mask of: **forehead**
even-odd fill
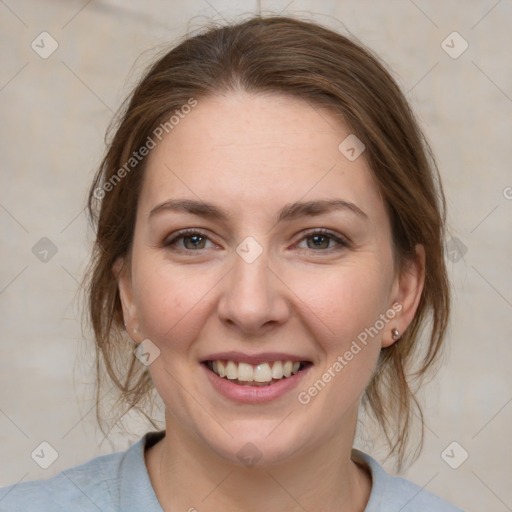
[[[237,213],[238,218],[264,210],[271,214],[283,204],[300,200],[342,198],[382,214],[383,208],[378,190],[363,155],[352,162],[337,148],[352,132],[331,110],[312,105],[301,99],[282,95],[253,95],[243,91],[224,96],[215,96],[204,99],[169,132],[149,155],[138,209],[146,213],[157,204],[173,197],[184,197],[220,203]]]

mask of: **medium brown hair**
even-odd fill
[[[404,459],[414,414],[421,419],[421,438],[415,453],[419,455],[423,440],[423,417],[415,393],[422,379],[438,360],[448,322],[450,297],[443,250],[445,211],[445,201],[436,165],[430,149],[403,94],[380,60],[361,44],[315,23],[279,16],[263,17],[257,16],[237,24],[209,27],[195,36],[186,38],[149,68],[119,113],[113,137],[90,190],[88,205],[90,217],[97,227],[97,236],[87,284],[89,313],[96,341],[98,390],[99,401],[105,370],[118,393],[118,403],[143,411],[154,391],[149,374],[136,358],[126,336],[117,284],[112,268],[118,257],[129,256],[134,230],[138,198],[144,173],[146,157],[126,168],[126,163],[147,141],[157,127],[191,100],[239,90],[255,93],[278,93],[300,98],[315,106],[329,107],[366,146],[364,155],[373,173],[390,218],[395,268],[401,272],[415,257],[415,244],[423,244],[426,254],[425,283],[416,315],[399,341],[381,350],[376,370],[364,394],[362,403],[381,427],[392,454],[396,454],[399,468]]]

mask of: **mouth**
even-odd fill
[[[313,364],[309,361],[302,361],[282,360],[266,361],[255,364],[224,359],[205,360],[201,363],[210,371],[214,373],[219,377],[239,386],[264,387],[286,380],[303,371]]]

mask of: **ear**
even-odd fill
[[[423,291],[425,275],[425,250],[423,245],[417,244],[415,247],[415,259],[409,261],[396,277],[393,285],[392,302],[392,309],[398,314],[388,323],[388,327],[382,338],[382,347],[387,347],[396,342],[405,331],[413,319],[417,310]],[[399,337],[394,339],[391,331],[395,329],[399,330]]]
[[[112,268],[112,270],[116,278],[118,285],[119,294],[122,306],[124,322],[127,332],[134,342],[140,342],[139,338],[137,310],[134,299],[131,275],[131,266],[129,260],[123,257],[119,257],[115,262]]]

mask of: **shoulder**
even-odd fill
[[[99,509],[108,512],[115,509],[114,505],[117,500],[118,489],[117,480],[120,463],[124,453],[121,452],[97,457],[83,464],[67,469],[48,479],[24,482],[0,489],[0,511],[4,512],[39,511],[69,511],[71,507],[85,512],[91,510],[97,511]]]
[[[462,512],[462,510],[443,499],[415,484],[403,478],[390,475],[382,468],[378,462],[368,455],[358,450],[353,450],[352,455],[353,460],[368,467],[372,476],[372,488],[369,501],[364,512],[395,512],[399,510],[402,512]]]
[[[142,496],[151,496],[152,489],[147,474],[144,461],[144,447],[147,441],[154,438],[155,433],[148,433],[128,450],[94,458],[83,464],[65,470],[50,478],[43,480],[23,482],[0,489],[0,512],[68,512],[72,510],[103,512],[118,512],[126,501],[131,502],[131,492],[136,492]]]

